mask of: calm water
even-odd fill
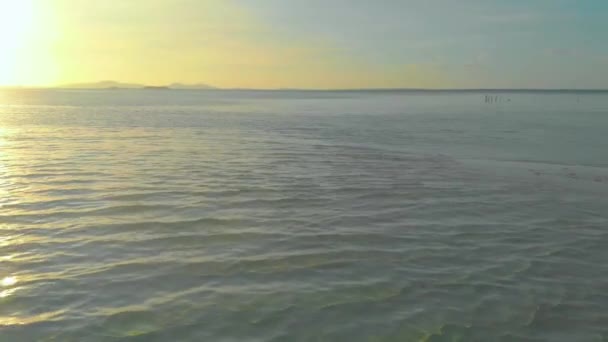
[[[161,91],[46,91],[3,91],[0,98],[0,341],[577,341],[606,341],[608,337],[608,94],[499,94],[501,102],[486,105],[483,94]]]

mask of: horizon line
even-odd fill
[[[188,89],[180,88],[174,88],[162,86],[150,87],[150,86],[134,88],[109,87],[107,88],[88,88],[84,87],[80,88],[68,87],[7,86],[0,86],[0,90],[75,90],[98,91],[136,91],[140,90],[151,91],[206,91],[210,92],[217,91],[242,91],[265,92],[379,92],[419,92],[424,93],[457,92],[499,92],[514,93],[518,92],[522,93],[529,92],[563,93],[567,92],[572,93],[608,93],[608,89],[598,88],[192,88]]]
[[[511,88],[495,88],[491,87],[485,88],[403,88],[399,87],[395,88],[387,87],[357,88],[292,88],[288,87],[274,88],[253,88],[237,87],[223,88],[211,86],[208,88],[172,88],[171,85],[156,86],[142,85],[123,87],[118,86],[112,87],[75,87],[70,85],[48,86],[26,86],[0,85],[0,90],[173,90],[196,91],[306,91],[329,92],[395,92],[401,91],[406,92],[477,92],[485,91],[490,92],[592,92],[608,92],[608,88],[537,88],[533,87]]]

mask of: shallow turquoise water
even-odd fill
[[[606,341],[608,331],[608,94],[501,93],[499,103],[485,104],[483,93],[139,91],[21,91],[0,92],[0,341]]]

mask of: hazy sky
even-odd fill
[[[422,87],[521,87],[608,88],[608,0],[275,0],[0,0],[0,84],[44,85],[105,80],[159,84],[175,82],[206,83],[221,87],[246,87],[265,88],[288,87],[317,88]]]

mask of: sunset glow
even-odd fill
[[[591,0],[567,6],[564,2],[541,1],[526,6],[505,0],[487,2],[469,1],[456,2],[407,0],[386,2],[379,6],[375,1],[327,1],[313,0],[307,2],[264,0],[239,1],[231,0],[0,0],[0,85],[49,86],[106,80],[155,85],[169,84],[173,82],[207,84],[222,88],[484,88],[553,88],[608,88],[608,48],[600,43],[607,28],[608,5],[605,1]]]
[[[19,62],[30,39],[34,30],[34,13],[33,2],[30,0],[0,0],[0,85],[15,84],[20,82],[20,69],[22,66]]]

